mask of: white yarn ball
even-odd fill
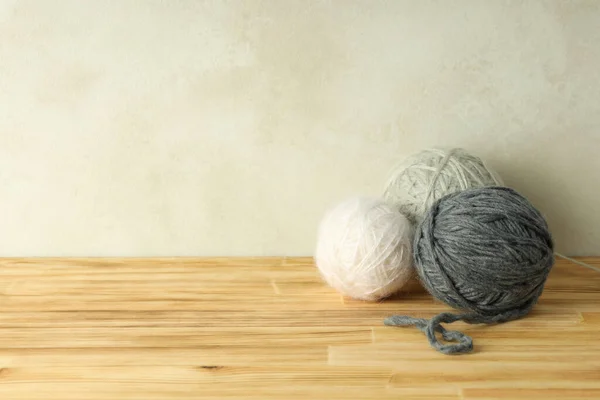
[[[413,233],[411,225],[407,218],[381,199],[357,197],[346,200],[329,211],[320,224],[315,260],[318,268],[325,281],[332,287],[344,295],[357,299],[372,301],[385,298],[398,291],[412,277],[412,239]]]
[[[405,215],[414,223],[418,223],[436,200],[448,194],[474,187],[497,186],[503,186],[502,179],[479,158],[459,148],[449,150],[437,149],[424,150],[410,157],[396,167],[392,172],[385,189],[383,197],[388,203],[393,205]]]

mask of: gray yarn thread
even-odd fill
[[[385,325],[402,326],[415,326],[425,333],[432,347],[444,354],[469,353],[473,348],[472,339],[464,333],[446,330],[441,324],[462,320],[468,323],[501,323],[520,318],[529,313],[542,293],[548,275],[554,263],[553,241],[546,222],[538,210],[525,198],[512,189],[504,187],[485,187],[465,190],[447,195],[436,201],[416,229],[414,243],[414,261],[419,276],[426,289],[436,298],[455,308],[465,310],[463,314],[442,313],[429,320],[407,316],[392,316],[385,320]],[[441,343],[435,334],[439,332],[445,341],[458,343]]]

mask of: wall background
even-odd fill
[[[528,196],[548,217],[560,251],[573,255],[600,255],[600,1],[385,1],[243,0],[235,1],[31,0],[0,0],[0,256],[312,255],[318,223],[326,208],[351,194],[380,195],[389,169],[404,156],[428,146],[462,146],[480,155],[501,173],[506,182]]]

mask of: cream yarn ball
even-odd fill
[[[319,228],[315,260],[321,275],[328,284],[342,294],[357,299],[371,301],[379,300],[394,294],[413,276],[412,259],[412,245],[413,229],[407,218],[381,199],[355,197],[346,200],[327,212],[322,221]]]
[[[445,195],[470,188],[503,185],[501,178],[478,157],[460,148],[448,150],[434,148],[422,151],[408,158],[393,170],[387,183],[383,196],[386,201],[394,206],[414,223],[420,222],[433,203]]]

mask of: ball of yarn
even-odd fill
[[[382,299],[396,292],[409,280],[413,273],[411,246],[413,238],[411,224],[403,215],[380,199],[357,197],[346,200],[329,211],[322,220],[319,230],[315,259],[321,275],[329,285],[344,295],[357,299],[372,301]]]
[[[424,286],[434,297],[456,308],[467,311],[461,315],[443,313],[428,321],[409,317],[392,317],[385,322],[390,325],[415,325],[426,333],[432,346],[443,353],[451,354],[472,351],[472,339],[459,332],[445,330],[440,324],[462,320],[469,323],[496,323],[510,321],[528,314],[542,293],[548,275],[554,263],[553,241],[544,217],[527,199],[512,189],[504,187],[487,187],[470,189],[445,196],[435,203],[416,229],[413,245],[415,267]],[[441,333],[445,340],[459,341],[459,344],[441,344],[435,336],[435,332]]]
[[[418,223],[433,203],[445,195],[470,188],[479,187],[502,185],[500,177],[492,170],[487,167],[481,159],[459,148],[449,150],[437,149],[430,149],[422,151],[408,158],[392,171],[384,192],[384,199],[395,206],[412,221]]]

